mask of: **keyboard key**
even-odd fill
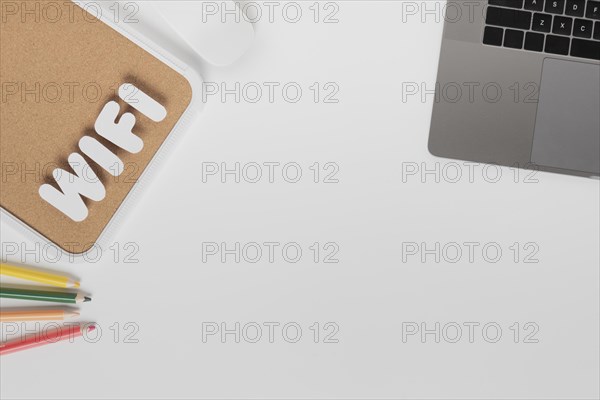
[[[523,7],[523,0],[488,0],[488,5],[492,5],[515,8],[519,8],[519,9]]]
[[[545,52],[554,54],[567,55],[569,54],[569,49],[570,39],[567,37],[555,36],[551,35],[547,35],[546,37]]]
[[[600,20],[600,1],[593,1],[589,0],[587,6],[587,8],[586,17],[592,19]]]
[[[593,25],[593,21],[589,20],[579,19],[575,19],[573,30],[573,36],[577,37],[586,38],[590,38],[592,35]]]
[[[483,40],[484,44],[496,46],[502,46],[503,38],[503,29],[494,27],[486,27],[484,33],[484,38]]]
[[[549,13],[558,14],[563,14],[564,10],[565,2],[565,0],[546,0],[546,2],[545,11]]]
[[[556,16],[554,18],[553,28],[552,32],[556,34],[565,35],[570,36],[572,31],[572,26],[573,22],[572,18]]]
[[[523,46],[524,32],[515,30],[507,29],[505,33],[504,40],[504,47],[506,47],[518,49],[522,49]]]
[[[593,38],[597,40],[600,40],[600,21],[595,23],[595,27],[593,35]]]
[[[544,0],[525,0],[524,8],[528,10],[537,11],[543,11],[544,5]]]
[[[548,14],[535,13],[533,17],[533,22],[532,29],[535,31],[549,33],[551,30],[552,20],[552,16]]]
[[[524,48],[527,50],[536,51],[540,52],[543,51],[544,45],[544,35],[539,33],[527,32],[525,42]]]
[[[577,57],[587,58],[589,59],[600,60],[600,42],[578,39],[573,39],[571,49],[571,55]]]
[[[530,30],[532,16],[530,12],[518,10],[492,7],[488,7],[487,11],[486,22],[489,25],[493,25],[526,30]]]
[[[571,16],[575,16],[580,17],[584,16],[585,10],[585,6],[586,0],[567,0],[565,14]]]

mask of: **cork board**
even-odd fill
[[[0,206],[25,224],[69,253],[83,253],[92,247],[189,105],[192,97],[192,89],[185,77],[117,31],[73,3],[50,1],[16,1],[0,0],[0,162],[3,168],[0,183]],[[56,167],[73,173],[68,162],[69,154],[80,153],[106,188],[105,199],[96,202],[82,197],[90,213],[84,221],[76,222],[39,197],[40,185],[49,184],[59,188],[51,173]],[[137,120],[132,132],[144,141],[143,149],[137,154],[131,154],[98,135],[93,126],[104,106],[110,101],[117,101],[121,108],[119,116],[126,112],[134,114]],[[167,108],[167,117],[158,123],[140,113],[119,98],[117,92],[120,84],[132,83]],[[86,135],[96,139],[124,162],[124,172],[116,178],[80,152],[78,142]]]

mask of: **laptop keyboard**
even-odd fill
[[[590,59],[600,60],[600,0],[488,0],[488,4],[483,42],[485,45],[500,46],[510,48]]]

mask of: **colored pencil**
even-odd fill
[[[0,287],[0,298],[8,298],[26,300],[43,301],[61,303],[68,303],[73,304],[91,301],[91,298],[79,293],[61,292],[26,289],[21,289],[4,287]]]
[[[4,311],[0,310],[0,322],[36,321],[59,321],[79,316],[79,312],[69,310],[55,309],[36,309],[34,310],[16,310]]]
[[[93,331],[95,328],[94,324],[83,328],[80,324],[75,326],[64,327],[41,333],[41,332],[23,340],[17,340],[5,343],[0,345],[0,356],[37,347],[72,339],[83,335],[84,331],[89,332]]]
[[[8,276],[54,286],[65,288],[76,288],[80,286],[80,283],[66,276],[60,274],[47,272],[30,268],[0,263],[0,275]]]

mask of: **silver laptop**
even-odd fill
[[[442,157],[591,177],[600,176],[600,1],[586,0],[491,0],[479,2],[450,0],[446,8],[446,18],[428,149],[432,154]]]

